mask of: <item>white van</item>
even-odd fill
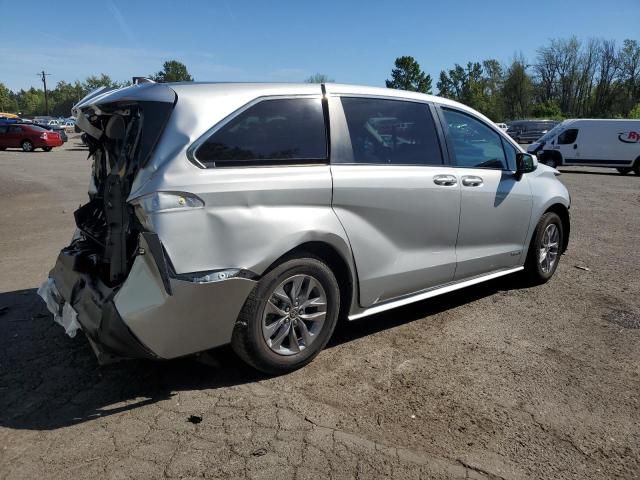
[[[540,161],[554,167],[562,165],[571,166],[575,165],[617,168],[621,174],[626,174],[633,170],[636,174],[640,175],[640,120],[594,119],[569,119],[561,123],[548,132],[537,141],[528,147],[528,153],[537,155]]]

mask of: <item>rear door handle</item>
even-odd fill
[[[462,184],[465,186],[473,187],[482,186],[483,182],[483,180],[481,177],[468,175],[469,176],[463,176],[462,179]]]
[[[457,184],[457,180],[456,176],[452,175],[436,175],[433,180],[435,184],[442,186],[454,186]]]

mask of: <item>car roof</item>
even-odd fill
[[[178,94],[178,98],[195,96],[204,94],[219,95],[226,95],[236,93],[252,93],[257,97],[263,96],[312,94],[318,94],[322,92],[320,85],[324,85],[327,94],[383,97],[432,102],[445,106],[451,106],[478,116],[493,124],[493,121],[480,113],[461,103],[441,97],[422,93],[381,87],[334,83],[317,84],[309,83],[275,83],[197,82],[164,83]]]

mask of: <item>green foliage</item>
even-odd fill
[[[171,60],[164,62],[163,69],[150,77],[153,80],[160,83],[190,81],[194,81],[193,77],[188,72],[186,65],[176,60]]]
[[[563,119],[562,111],[559,105],[555,102],[551,100],[541,103],[535,104],[531,110],[531,114],[536,118],[540,118],[549,119],[559,120]]]
[[[11,97],[11,93],[9,89],[2,83],[0,83],[0,112],[12,113],[11,111],[13,107],[13,103]]]
[[[305,79],[305,83],[331,83],[336,81],[334,80],[329,78],[326,74],[317,73],[313,75],[312,75]]]
[[[502,68],[497,60],[485,60],[482,64],[469,62],[465,68],[456,63],[454,68],[448,71],[441,71],[437,87],[440,95],[460,102],[480,111],[496,122],[502,118],[502,87],[503,79]]]
[[[527,70],[527,66],[525,60],[521,56],[514,59],[508,68],[506,74],[503,87],[504,115],[504,119],[512,119],[525,118],[529,116],[533,97],[534,87],[533,81]]]
[[[640,119],[640,103],[639,103],[630,111],[629,116],[630,119]]]
[[[386,80],[386,84],[387,88],[399,89],[424,93],[428,94],[432,93],[432,81],[431,76],[422,71],[417,61],[412,56],[402,56],[395,59],[395,67],[392,71],[392,80]]]

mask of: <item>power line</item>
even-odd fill
[[[49,116],[48,91],[47,93],[46,75],[47,76],[52,75],[48,73],[47,74],[44,70],[40,72],[36,75],[40,76],[44,86],[45,106],[46,111],[46,115]]]

